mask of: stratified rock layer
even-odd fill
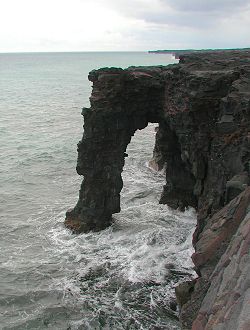
[[[205,227],[197,244],[197,248],[198,252],[192,256],[201,269],[202,277],[196,281],[206,283],[208,289],[192,327],[193,330],[205,329],[210,330],[245,330],[250,329],[250,227],[250,188],[247,188],[244,192],[237,197],[228,205],[211,218]],[[186,306],[185,312],[191,311],[192,303]],[[192,298],[193,300],[199,291],[200,290],[196,290]]]
[[[77,173],[84,176],[79,196],[79,200],[75,208],[67,213],[65,224],[75,232],[103,229],[112,223],[112,214],[120,212],[120,192],[122,188],[121,174],[126,156],[126,148],[136,130],[145,128],[149,122],[159,122],[154,153],[154,163],[160,169],[166,167],[166,181],[160,202],[181,210],[190,205],[197,209],[197,225],[193,241],[195,249],[193,260],[199,278],[186,287],[190,287],[188,297],[184,299],[180,317],[184,329],[191,329],[194,320],[193,329],[225,329],[230,325],[233,330],[233,324],[241,324],[239,329],[245,329],[245,323],[234,315],[230,322],[229,310],[235,306],[244,314],[242,301],[249,301],[249,294],[238,290],[233,297],[225,295],[224,286],[234,285],[222,274],[234,258],[243,266],[232,266],[237,274],[245,274],[245,254],[249,253],[249,243],[244,243],[243,254],[237,255],[240,246],[235,243],[249,235],[248,216],[249,206],[250,138],[249,128],[250,112],[250,52],[244,51],[182,55],[179,64],[165,67],[133,67],[126,69],[106,68],[92,71],[88,79],[93,82],[93,89],[90,101],[92,107],[83,109],[84,121],[84,135],[78,146]],[[235,299],[239,296],[240,304],[227,304],[226,299]],[[227,312],[219,313],[216,306],[227,306]],[[239,275],[241,282],[246,284],[246,276]],[[177,290],[177,294],[181,294],[181,289]]]

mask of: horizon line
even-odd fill
[[[74,50],[68,51],[70,50],[60,51],[0,51],[0,54],[28,54],[45,53],[43,54],[50,53],[117,53],[144,52],[149,53],[158,52],[162,52],[181,51],[204,51],[209,50],[213,51],[220,50],[250,50],[250,47],[235,47],[231,48],[227,47],[225,48],[185,48],[175,49],[171,48],[167,49],[162,49],[134,50]]]
[[[66,50],[64,51],[0,51],[0,54],[13,54],[36,53],[95,53],[100,52],[98,53],[105,52],[148,52],[149,50],[111,50],[78,50],[80,51],[75,50],[69,51],[70,50]]]

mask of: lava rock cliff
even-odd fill
[[[174,208],[184,209],[190,205],[197,210],[197,225],[193,238],[195,252],[192,257],[198,277],[188,285],[189,290],[185,294],[181,286],[176,289],[177,299],[183,301],[180,316],[183,329],[218,329],[250,329],[249,305],[250,301],[249,276],[250,219],[249,221],[250,201],[249,174],[250,170],[250,134],[249,130],[250,110],[250,51],[227,51],[216,53],[196,53],[180,56],[180,64],[152,67],[131,67],[127,69],[107,68],[92,71],[89,75],[89,80],[93,82],[93,90],[90,98],[91,108],[83,108],[84,124],[84,135],[78,146],[77,173],[84,176],[80,191],[78,202],[74,209],[67,212],[65,222],[66,226],[75,232],[84,232],[103,229],[112,223],[112,214],[120,212],[120,193],[123,185],[121,175],[126,155],[126,148],[136,130],[145,128],[149,122],[158,123],[154,153],[155,166],[159,168],[166,167],[166,181],[160,201]],[[184,299],[180,299],[183,294],[187,295]]]

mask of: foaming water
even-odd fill
[[[132,64],[156,64],[159,58],[169,64],[170,58],[140,53],[130,54],[122,53],[101,55],[97,53],[94,57],[87,54],[54,54],[0,55],[1,81],[0,109],[1,113],[0,129],[1,141],[1,206],[0,246],[1,252],[0,279],[1,285],[0,308],[2,329],[158,329],[179,329],[176,313],[170,308],[174,297],[173,288],[182,279],[192,276],[191,252],[191,236],[195,223],[195,213],[191,209],[182,214],[158,203],[164,181],[164,173],[157,173],[147,166],[152,154],[155,132],[153,124],[136,133],[128,147],[128,155],[123,173],[124,187],[122,193],[122,212],[114,215],[114,226],[98,233],[72,235],[63,225],[66,210],[75,204],[81,180],[75,173],[76,156],[76,144],[82,134],[81,106],[87,105],[90,87],[86,80],[87,71],[95,67],[113,65],[125,67]]]

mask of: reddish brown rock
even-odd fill
[[[212,273],[206,273],[202,276],[209,276],[208,279],[210,285],[203,300],[196,318],[193,324],[192,330],[196,329],[196,325],[200,323],[201,317],[204,321],[200,329],[205,330],[212,330],[216,329],[227,330],[240,330],[247,328],[250,323],[250,234],[250,188],[249,188],[237,198],[239,204],[244,203],[240,213],[242,216],[240,225],[237,231],[231,237],[224,252],[215,267]]]
[[[233,200],[226,206],[210,218],[207,222],[195,246],[197,251],[192,256],[194,264],[202,275],[208,277],[210,274],[208,270],[210,267],[213,271],[213,265],[218,262],[231,240],[245,216],[250,202],[250,188],[248,188]],[[203,272],[203,268],[205,267],[204,275]]]

